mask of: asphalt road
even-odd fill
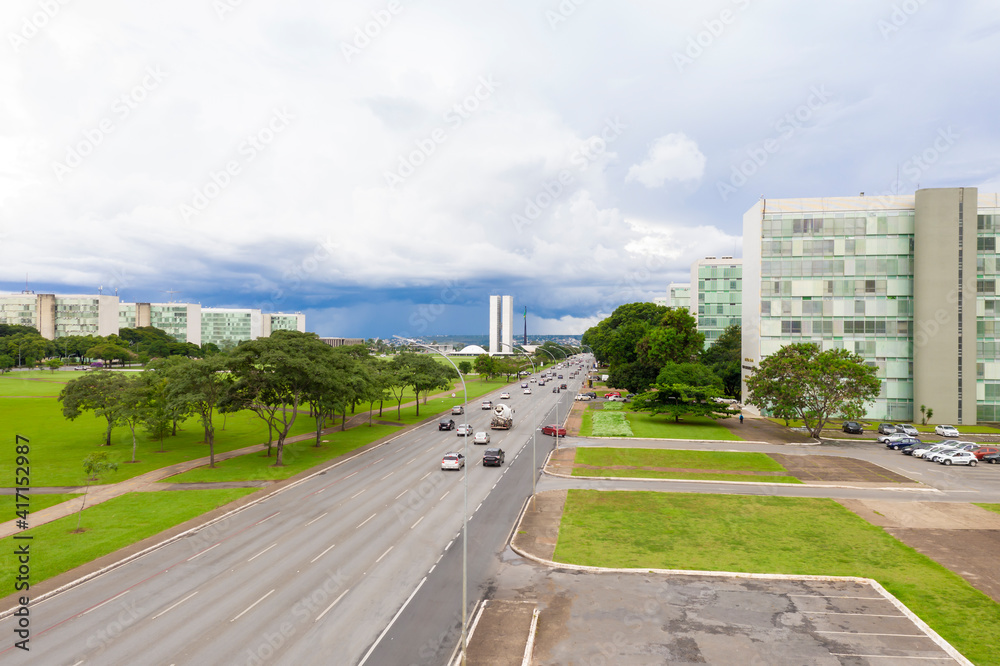
[[[368,664],[444,663],[456,645],[461,623],[462,524],[465,501],[464,474],[440,470],[442,454],[462,449],[464,438],[437,429],[436,421],[326,470],[196,533],[162,547],[112,571],[31,606],[31,653],[2,644],[1,664],[265,664],[358,664],[369,655]],[[511,390],[516,425],[509,431],[492,431],[492,445],[506,450],[505,467],[482,468],[482,449],[468,438],[469,614],[493,574],[517,512],[531,492],[532,467],[538,469],[552,445],[552,439],[538,434],[536,463],[531,462],[533,427],[556,420],[548,415],[559,398],[562,420],[576,391],[555,394],[533,386],[533,396]],[[489,431],[490,412],[479,408],[479,398],[455,421]],[[13,636],[14,618],[0,620],[0,635]],[[34,544],[34,557],[44,557],[44,543]],[[482,398],[499,400],[497,392]]]

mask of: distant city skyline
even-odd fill
[[[34,0],[14,0],[0,9],[10,52],[0,62],[5,117],[0,162],[0,289],[58,293],[115,293],[129,301],[194,303],[306,314],[310,329],[327,336],[368,337],[488,329],[483,304],[491,293],[511,294],[528,312],[529,333],[581,333],[624,303],[665,297],[668,283],[688,281],[690,264],[701,256],[742,255],[742,214],[761,198],[911,194],[920,187],[978,186],[980,192],[1000,192],[1000,129],[994,114],[1000,90],[982,84],[982,74],[1000,66],[995,3],[803,3],[725,0],[717,6],[637,0],[629,3],[512,2],[474,6],[454,0],[381,4],[290,2],[54,3],[52,17]]]

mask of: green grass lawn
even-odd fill
[[[447,394],[441,397],[430,398],[425,405],[422,396],[418,415],[416,406],[403,407],[397,419],[397,409],[395,400],[390,399],[383,403],[382,416],[378,416],[378,403],[374,404],[373,420],[381,420],[412,424],[444,411],[449,411],[452,407],[463,403],[463,393],[461,383],[456,380],[450,392],[456,393],[454,399]],[[479,409],[480,405],[475,399],[485,394],[508,386],[507,382],[502,380],[480,381],[478,379],[469,381],[468,377],[466,388],[468,392],[469,404],[468,409],[474,410]],[[356,407],[356,414],[368,413],[368,403]],[[414,400],[413,393],[406,393],[401,401],[403,405]]]
[[[1000,428],[984,425],[957,426],[963,435],[986,434],[1000,434]],[[877,435],[877,428],[880,423],[889,423],[891,421],[859,420],[865,430],[865,434]],[[824,427],[824,431],[841,431],[845,419],[838,418],[829,420]],[[914,427],[921,433],[934,434],[935,424],[922,425],[915,422]],[[801,419],[789,419],[786,427],[795,428],[806,427]],[[778,418],[768,418],[774,423],[785,426],[785,420]],[[903,422],[891,422],[894,424]]]
[[[1000,513],[1000,504],[995,504],[975,503],[975,505],[979,507],[993,512]]]
[[[955,574],[868,523],[832,500],[645,492],[612,492],[569,490],[554,557],[556,561],[595,566],[648,569],[653,568],[868,577],[876,580],[976,664],[1000,664],[1000,634],[982,628],[1000,625],[1000,606]]]
[[[705,417],[695,417],[683,418],[679,423],[675,423],[671,418],[663,416],[654,416],[644,413],[628,412],[627,416],[635,437],[648,438],[681,439],[724,440],[738,441],[744,439],[712,419]]]
[[[256,480],[277,480],[284,479],[398,431],[400,427],[390,426],[369,426],[365,425],[324,435],[322,439],[330,441],[316,448],[312,439],[286,445],[284,451],[284,466],[279,468],[273,466],[275,458],[265,456],[266,452],[241,456],[217,463],[216,468],[202,467],[168,478],[165,483],[210,482]]]
[[[11,372],[0,375],[0,396],[57,396],[68,381],[83,376],[87,372],[65,371],[52,372],[44,369],[44,371]]]
[[[41,510],[69,500],[79,496],[79,494],[50,494],[30,493],[30,498],[28,504],[29,517],[28,520],[31,525],[31,521],[30,514],[33,514]],[[0,495],[0,521],[6,521],[15,518],[16,502],[16,495]]]
[[[130,493],[84,510],[82,518],[83,533],[73,533],[79,519],[75,514],[20,533],[32,535],[31,548],[31,583],[37,583],[67,571],[251,493],[255,489],[220,489],[138,493]],[[0,584],[6,590],[13,591],[16,567],[13,537],[0,540]]]
[[[784,472],[784,468],[765,454],[732,452],[691,451],[596,447],[576,448],[575,462],[596,467],[596,469],[574,468],[573,476],[598,476],[644,478],[721,480],[755,482],[802,483],[793,477],[781,475],[769,476],[757,476],[742,474],[727,474],[723,471],[764,472]],[[634,469],[612,469],[611,466],[644,467],[662,467],[712,470],[709,472],[686,472]]]
[[[87,412],[72,422],[64,418],[59,403],[53,398],[0,398],[0,441],[13,442],[17,433],[30,439],[30,482],[33,487],[82,485],[85,481],[81,460],[94,451],[107,451],[112,459],[120,463],[117,471],[105,478],[103,482],[118,482],[167,465],[208,455],[208,446],[202,443],[203,429],[198,418],[192,418],[181,425],[177,436],[164,439],[165,453],[160,453],[160,443],[137,430],[137,464],[130,463],[132,451],[131,434],[126,427],[116,427],[112,434],[112,447],[102,447],[106,421]],[[250,412],[215,416],[215,452],[220,452],[267,442],[267,429],[265,423]],[[0,449],[0,469],[13,469],[15,454],[13,445]],[[310,432],[315,422],[304,415],[299,415],[292,431],[292,435]],[[13,478],[3,481],[1,485],[13,485]]]

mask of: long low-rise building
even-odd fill
[[[0,294],[0,323],[31,326],[47,339],[78,335],[105,336],[118,333],[121,328],[155,327],[164,330],[178,342],[189,342],[200,346],[207,343],[225,346],[270,335],[274,330],[290,330],[305,331],[305,315],[300,313],[263,313],[260,309],[240,308],[211,308],[189,303],[122,303],[116,295],[69,295],[41,294],[25,291],[19,294]]]

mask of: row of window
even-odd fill
[[[805,277],[846,276],[903,277],[910,278],[913,274],[913,262],[909,256],[892,257],[812,260],[782,260],[762,261],[760,274],[764,277]]]
[[[911,256],[914,249],[914,240],[912,236],[881,236],[868,238],[783,240],[762,241],[761,254],[762,258],[773,257],[826,256],[891,255]]]
[[[914,230],[914,213],[904,212],[898,215],[870,217],[833,217],[770,219],[766,216],[762,223],[762,237],[768,237],[799,235],[825,235],[848,236],[912,234]]]
[[[824,280],[820,287],[821,295],[843,297],[873,295],[887,295],[887,280],[871,280]],[[768,280],[761,283],[761,297],[780,296],[792,296],[792,280]]]

